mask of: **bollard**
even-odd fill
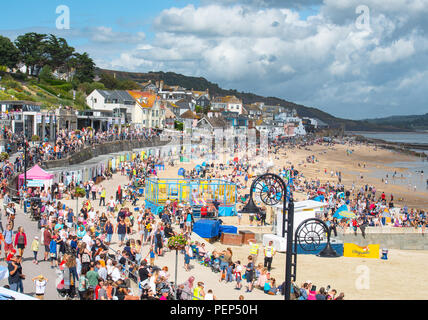
[[[382,249],[382,255],[381,259],[386,260],[388,260],[388,250],[386,249]]]

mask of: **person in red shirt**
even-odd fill
[[[27,245],[27,240],[26,235],[24,231],[23,227],[20,227],[19,226],[18,231],[15,237],[15,246],[19,251],[19,255],[22,256],[25,248]]]
[[[207,208],[208,207],[204,206],[202,207],[201,208],[201,218],[206,218],[207,216]]]

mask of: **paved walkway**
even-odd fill
[[[24,293],[34,295],[34,285],[31,281],[32,278],[42,274],[49,279],[45,297],[47,299],[63,299],[57,294],[56,287],[56,283],[58,269],[51,269],[49,262],[40,261],[38,265],[32,263],[32,254],[30,246],[33,239],[37,234],[41,239],[41,233],[37,226],[37,222],[31,220],[23,213],[23,209],[19,209],[15,221],[15,230],[19,226],[23,226],[28,238],[28,244],[27,248],[24,252],[23,272],[26,276],[24,283]],[[239,291],[234,289],[236,283],[231,283],[219,282],[219,274],[212,272],[210,268],[200,265],[197,261],[193,260],[191,262],[192,269],[187,273],[184,268],[184,255],[178,254],[178,273],[177,275],[178,283],[183,283],[191,276],[195,276],[196,281],[203,281],[205,284],[206,291],[211,288],[218,299],[237,300],[240,294],[244,295],[245,299],[283,299],[281,295],[273,296],[268,296],[259,290],[255,290],[251,293],[245,293],[245,287]],[[156,259],[155,264],[160,267],[168,266],[170,275],[170,280],[174,282],[175,272],[175,252],[166,252],[163,256]],[[115,174],[112,180],[102,182],[101,185],[106,186],[107,195],[106,200],[115,193],[119,184],[125,184],[128,178],[119,174]],[[76,210],[76,200],[63,200],[62,202]],[[98,207],[98,200],[91,203],[96,210],[105,211],[106,207]],[[116,233],[113,237],[112,249],[118,250],[117,239]],[[146,244],[143,249],[143,258],[148,254],[149,248]],[[39,260],[43,258],[44,248],[42,245],[39,252]],[[195,240],[202,241],[195,233],[192,237]],[[1,286],[7,284],[7,279],[0,281]],[[134,233],[131,238],[138,239],[138,233]],[[81,206],[84,199],[79,199],[79,209]],[[0,263],[2,265],[7,265],[3,258]],[[136,286],[132,286],[133,290],[137,291]],[[138,204],[144,202],[141,198]]]

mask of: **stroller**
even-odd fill
[[[70,289],[66,289],[64,284],[64,280],[60,280],[62,281],[57,285],[57,291],[59,296],[65,298],[70,299],[74,299],[77,295],[76,289],[74,285],[70,285],[69,288]]]
[[[220,266],[220,259],[218,258],[213,257],[215,256],[211,256],[211,262],[210,260],[211,270],[215,273],[219,273],[221,271]]]

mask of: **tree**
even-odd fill
[[[70,64],[71,67],[75,68],[75,73],[74,77],[81,83],[86,82],[92,82],[94,77],[95,77],[95,64],[91,58],[89,56],[86,52],[82,54],[76,53],[75,53],[71,59]]]
[[[20,52],[9,38],[1,36],[0,37],[0,65],[2,65],[10,68],[14,68],[19,63],[20,57]]]
[[[74,48],[69,46],[67,42],[64,38],[58,38],[51,33],[45,43],[45,47],[46,53],[49,59],[47,63],[51,66],[54,71],[63,68],[69,70],[67,62],[72,58],[74,52]]]
[[[122,90],[132,90],[141,89],[141,86],[136,83],[135,81],[131,80],[121,80],[123,81],[119,81],[119,83],[117,89]]]
[[[49,65],[45,65],[41,70],[39,74],[39,79],[47,81],[53,79],[52,69],[51,69]]]
[[[94,82],[90,83],[86,82],[84,83],[83,83],[78,86],[78,90],[87,93],[85,94],[89,94],[96,89],[101,90],[105,90],[105,87],[103,83],[98,82]]]
[[[16,47],[20,50],[21,54],[21,59],[23,63],[27,66],[27,74],[38,76],[38,74],[41,69],[46,63],[49,60],[45,51],[46,48],[44,40],[46,39],[46,34],[31,33],[27,33],[23,35],[18,36],[15,42]]]
[[[102,73],[100,78],[101,78],[99,82],[104,84],[105,88],[110,89],[118,89],[119,85],[119,81],[113,76],[107,73]]]

